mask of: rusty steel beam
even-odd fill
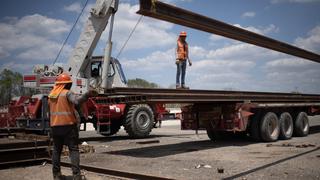
[[[177,24],[219,35],[244,42],[258,46],[273,50],[295,56],[307,59],[316,62],[320,63],[320,55],[288,44],[250,31],[230,25],[226,23],[186,10],[167,4],[154,0],[140,0],[140,10],[136,13],[143,15],[166,21]]]
[[[123,103],[155,103],[159,102],[168,103],[196,103],[194,102],[203,103],[209,103],[238,102],[257,102],[261,103],[263,102],[274,103],[278,102],[292,104],[299,103],[301,106],[301,103],[310,103],[316,106],[318,106],[320,102],[320,95],[305,94],[283,93],[258,92],[238,91],[225,91],[203,90],[187,90],[165,89],[141,88],[112,88],[107,91],[102,97],[96,97],[94,100],[98,103],[112,104]]]

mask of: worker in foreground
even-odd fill
[[[179,35],[177,42],[176,55],[176,63],[177,67],[176,80],[176,88],[179,89],[179,88],[188,89],[187,85],[186,87],[185,84],[186,65],[187,61],[186,63],[187,59],[190,67],[192,64],[192,63],[189,57],[188,50],[188,44],[186,41],[187,33],[184,31],[182,31]],[[180,82],[180,75],[181,77],[181,85]]]
[[[70,91],[72,85],[72,81],[70,76],[66,73],[62,73],[57,77],[55,85],[53,89],[49,95],[50,119],[50,124],[52,132],[52,136],[54,145],[53,148],[52,161],[53,166],[52,170],[54,179],[57,180],[64,179],[64,177],[61,173],[60,162],[60,158],[64,143],[69,149],[73,175],[73,179],[81,179],[80,163],[80,159],[78,143],[79,139],[79,130],[77,126],[80,122],[76,115],[75,105],[78,105],[87,100],[90,95],[94,94],[92,90],[86,93],[81,96],[77,96]]]

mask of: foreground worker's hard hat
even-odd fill
[[[71,76],[70,75],[66,73],[63,73],[59,75],[56,80],[56,84],[61,84],[72,83]]]
[[[184,31],[180,32],[180,35],[178,36],[186,37],[187,35],[188,34]]]

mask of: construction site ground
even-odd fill
[[[310,118],[311,126],[309,137],[295,137],[290,140],[282,140],[272,143],[268,143],[254,142],[248,138],[239,136],[235,137],[230,137],[220,141],[214,142],[210,141],[207,136],[205,131],[199,131],[197,136],[194,131],[181,131],[179,121],[175,120],[163,121],[161,128],[153,129],[150,138],[142,139],[129,139],[122,128],[117,135],[109,137],[97,135],[95,131],[80,132],[81,140],[94,147],[95,152],[81,154],[81,164],[96,166],[98,167],[151,175],[176,179],[186,180],[191,179],[261,179],[320,179],[320,116]],[[17,167],[0,170],[0,176],[2,180],[21,179],[31,180],[36,179],[51,179],[51,164],[43,164],[39,165],[24,167]],[[118,178],[82,171],[88,179],[120,179]],[[63,174],[67,175],[71,178],[71,170],[68,168],[63,168]],[[63,161],[69,161],[68,157],[63,157]]]

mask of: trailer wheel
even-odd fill
[[[255,113],[250,119],[250,121],[249,134],[251,139],[257,142],[261,141],[260,130],[259,126],[261,117],[261,113],[259,112]]]
[[[211,128],[206,128],[207,134],[210,140],[213,141],[221,140],[223,136],[223,132],[222,131],[218,131],[214,130]]]
[[[221,131],[213,130],[209,128],[209,130],[207,127],[206,131],[207,129],[207,134],[210,140],[213,141],[217,141],[230,138],[231,137],[231,133],[229,132]]]
[[[310,126],[309,125],[309,120],[307,114],[304,112],[300,112],[297,116],[295,120],[294,129],[294,134],[297,136],[301,137],[306,136],[308,135]]]
[[[154,121],[154,117],[152,109],[147,105],[145,104],[139,104],[137,105],[132,105],[129,109],[127,113],[124,125],[124,128],[130,137],[135,138],[141,138],[145,137],[149,135],[153,127]]]
[[[120,130],[121,126],[121,121],[119,120],[112,120],[111,122],[110,129],[110,133],[99,133],[102,135],[106,136],[110,136],[115,134]]]
[[[115,121],[111,121],[110,131],[110,135],[113,135],[117,133],[120,129],[121,125],[121,121],[119,120],[113,120]]]
[[[279,121],[280,125],[280,133],[279,138],[284,140],[289,139],[292,137],[293,131],[293,121],[291,115],[287,112],[285,112],[281,114],[280,117]]]
[[[261,120],[260,125],[260,131],[261,139],[266,142],[270,142],[277,141],[277,140],[279,136],[280,129],[279,124],[279,120],[276,114],[272,112],[267,112],[269,113],[265,114]]]
[[[207,133],[208,136],[211,141],[215,141],[216,139],[215,140],[215,135],[214,131],[210,128],[208,128],[206,129]]]

